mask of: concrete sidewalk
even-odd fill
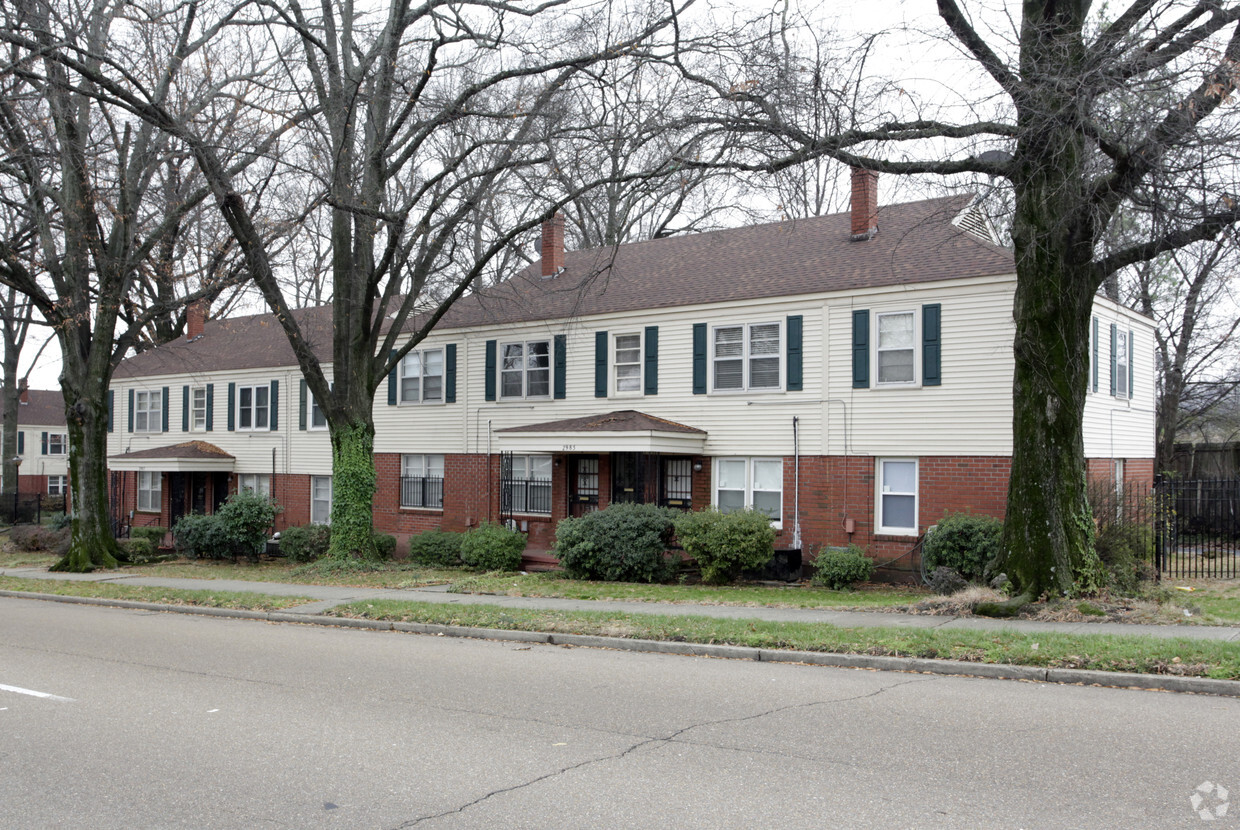
[[[882,627],[952,630],[1011,630],[1030,633],[1052,632],[1198,639],[1240,643],[1240,627],[1193,625],[1141,625],[1107,622],[1083,622],[1065,623],[1018,620],[998,620],[967,616],[935,616],[875,611],[843,611],[823,609],[724,606],[644,602],[605,601],[449,593],[446,585],[409,589],[380,589],[233,580],[175,579],[133,576],[116,572],[99,572],[84,574],[51,573],[37,568],[0,568],[0,575],[33,579],[96,582],[193,590],[213,590],[306,596],[316,601],[282,611],[282,615],[313,617],[341,604],[372,599],[415,601],[454,605],[483,605],[528,609],[698,616],[734,619],[751,619],[784,622],[822,623],[845,628]]]

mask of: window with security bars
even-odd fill
[[[782,331],[780,322],[716,327],[713,332],[713,390],[718,391],[738,391],[768,389],[779,389],[781,385],[781,347]]]
[[[550,514],[552,502],[552,459],[550,455],[513,455],[505,457],[501,478],[501,512],[507,514],[519,513],[534,514]]]
[[[402,456],[401,491],[401,506],[417,508],[443,508],[444,469],[444,456],[439,454],[407,454]]]

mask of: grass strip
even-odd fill
[[[120,585],[109,583],[28,579],[0,576],[0,590],[127,600],[165,604],[261,611],[279,610],[311,602],[313,598],[297,596],[279,596],[256,593],[203,590],[189,590],[144,586]]]
[[[796,623],[723,619],[701,616],[522,610],[481,605],[449,606],[431,603],[373,600],[340,606],[327,612],[335,616],[509,630],[536,631],[808,651],[955,660],[1042,667],[1240,679],[1240,645],[1183,638],[1171,639],[1047,632],[983,631],[895,628],[845,628],[819,623]]]

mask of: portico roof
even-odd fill
[[[199,472],[231,472],[234,468],[236,458],[217,446],[204,441],[191,441],[178,444],[135,451],[109,457],[109,468],[118,471]]]
[[[707,433],[703,430],[633,410],[624,410],[604,414],[505,428],[495,432],[500,451],[525,452],[559,452],[582,453],[628,452],[668,453],[693,455],[702,453]]]

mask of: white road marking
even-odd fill
[[[74,699],[43,692],[6,685],[0,683],[0,691],[6,691],[35,697],[63,702],[74,702]]]

